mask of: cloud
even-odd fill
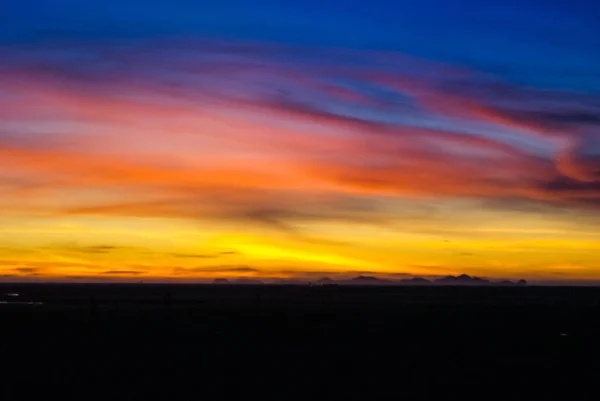
[[[223,270],[219,270],[219,271],[238,272],[258,272],[259,270],[254,268],[246,267],[234,267],[230,268],[227,268]]]
[[[259,273],[263,270],[256,268],[252,267],[243,265],[235,265],[233,266],[223,265],[221,266],[207,266],[187,268],[181,267],[177,267],[173,268],[173,274],[177,275],[202,274],[231,274],[236,275],[239,273]]]
[[[140,271],[124,270],[108,270],[110,271],[105,271],[101,272],[101,274],[106,275],[140,275],[145,273]]]
[[[115,250],[121,248],[116,246],[110,245],[97,245],[95,246],[84,247],[74,248],[78,250],[77,251],[85,253],[95,253],[100,254],[109,253]]]
[[[573,127],[590,126],[600,126],[600,115],[592,110],[562,110],[560,109],[551,111],[549,110],[506,110],[498,109],[496,112],[500,115],[504,115],[507,119],[527,125],[540,127],[549,131],[555,131],[566,130]]]
[[[180,258],[201,259],[209,259],[216,258],[220,256],[219,254],[188,254],[172,253],[170,255],[176,258]]]
[[[227,256],[241,255],[241,253],[237,251],[225,251],[221,252],[207,254],[191,254],[179,253],[175,253],[169,254],[175,258],[204,259],[212,259]]]
[[[358,276],[376,276],[383,279],[394,280],[413,276],[412,273],[387,271],[388,272],[376,271],[344,270],[327,270],[275,269],[269,269],[268,271],[264,271],[264,274],[271,277],[284,278],[288,278],[303,281],[315,281],[325,277],[335,280],[349,280]]]
[[[14,268],[13,270],[19,273],[27,275],[32,275],[37,274],[40,270],[39,268],[27,267],[22,267],[18,268]]]
[[[463,117],[469,117],[537,133],[541,135],[572,135],[574,128],[597,126],[600,122],[597,113],[600,107],[600,99],[598,95],[564,91],[559,91],[513,85],[485,75],[470,74],[470,76],[438,82],[434,87],[426,88],[419,87],[412,92],[425,105],[441,112]]]
[[[72,275],[65,275],[64,278],[70,280],[85,281],[100,280],[100,281],[104,280],[103,278],[99,277],[88,276]]]
[[[186,267],[174,267],[171,272],[174,277],[194,277],[207,278],[217,277],[222,278],[239,277],[246,278],[250,276],[260,278],[268,282],[282,280],[295,280],[305,282],[314,281],[324,277],[330,277],[336,280],[345,280],[360,276],[376,276],[382,279],[393,280],[414,276],[412,274],[404,272],[393,272],[346,270],[313,270],[297,269],[275,268],[262,268],[245,265],[208,265],[210,266]]]

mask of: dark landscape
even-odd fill
[[[60,400],[138,400],[258,399],[321,400],[434,399],[450,397],[488,399],[569,400],[595,399],[600,368],[600,292],[599,288],[464,286],[331,286],[135,285],[121,284],[105,285],[1,284],[0,325],[3,346],[1,400],[40,399],[56,395]]]

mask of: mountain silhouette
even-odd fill
[[[400,280],[400,283],[404,285],[432,285],[433,283],[429,280],[419,277],[414,277],[416,278],[404,279]]]
[[[527,286],[528,284],[526,280],[522,279],[516,282],[508,280],[505,280],[498,283],[494,283],[497,285],[504,286]]]
[[[463,274],[457,277],[452,275],[436,280],[435,283],[445,285],[488,285],[491,281],[477,277],[473,277]]]
[[[352,279],[354,281],[375,281],[379,280],[379,279],[373,276],[358,276]]]
[[[374,276],[360,275],[350,279],[336,280],[324,276],[313,283],[317,285],[338,285],[371,286],[391,286],[395,285],[406,286],[425,286],[438,285],[461,286],[484,286],[488,285],[501,286],[528,286],[527,281],[523,279],[516,281],[506,280],[495,282],[482,278],[463,274],[458,276],[451,275],[437,279],[433,281],[420,277],[405,278],[400,280],[395,280],[384,278],[379,278]],[[251,278],[241,278],[233,281],[223,278],[218,278],[213,281],[213,284],[260,285],[266,284],[263,281]],[[268,282],[269,284],[280,285],[294,285],[311,284],[305,280],[290,278],[278,278]]]
[[[395,283],[390,280],[386,279],[382,279],[372,276],[361,276],[363,275],[352,278],[351,280],[347,280],[342,282],[343,284],[358,285],[387,285]]]
[[[280,285],[295,285],[308,284],[305,282],[300,280],[294,279],[280,278],[282,279],[277,279],[273,281],[273,284]]]
[[[265,284],[261,281],[256,279],[240,278],[242,279],[238,279],[233,283],[240,285],[261,285]]]

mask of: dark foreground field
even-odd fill
[[[600,393],[600,290],[587,288],[401,288],[318,287],[116,286],[5,285],[0,285],[0,294],[19,292],[18,301],[36,301],[44,304],[0,304],[0,400],[40,399],[81,400],[225,400],[252,399],[313,400],[449,399],[596,400]]]

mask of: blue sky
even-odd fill
[[[311,0],[295,2],[226,0],[217,2],[116,0],[92,1],[61,0],[53,1],[27,1],[5,0],[1,4],[0,35],[5,42],[78,38],[82,40],[117,40],[128,37],[194,36],[247,39],[342,47],[391,49],[422,57],[472,66],[521,83],[585,91],[600,91],[598,72],[600,68],[600,6],[597,2],[584,0],[518,1],[431,0],[419,1],[317,1]]]

